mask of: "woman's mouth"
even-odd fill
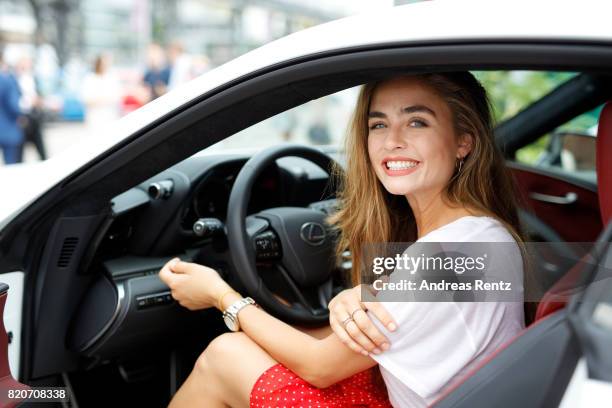
[[[393,176],[403,176],[411,173],[415,171],[419,167],[420,162],[412,160],[384,160],[382,164],[385,171],[388,175]]]

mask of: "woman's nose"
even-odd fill
[[[401,130],[395,127],[390,127],[387,133],[385,140],[385,146],[388,150],[392,150],[398,148],[405,148],[406,142],[403,137]]]

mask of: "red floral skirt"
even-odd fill
[[[392,408],[388,398],[386,388],[375,383],[373,371],[376,367],[356,374],[324,389],[320,389],[308,383],[280,363],[267,369],[257,380],[250,394],[250,408],[300,408],[304,407],[331,408],[359,407],[378,408]]]

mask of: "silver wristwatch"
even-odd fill
[[[240,330],[240,326],[238,318],[238,314],[240,310],[246,306],[251,304],[256,305],[255,301],[250,297],[246,297],[232,303],[223,313],[223,319],[228,328],[232,331],[235,332]]]

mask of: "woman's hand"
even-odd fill
[[[397,327],[391,316],[384,308],[380,302],[361,302],[361,296],[362,284],[355,287],[342,291],[330,301],[328,307],[330,311],[330,325],[334,332],[341,340],[345,344],[354,351],[367,356],[369,351],[378,355],[382,350],[388,349],[390,345],[388,340],[378,329],[370,319],[365,310],[370,310],[390,331],[394,331]]]
[[[165,264],[159,272],[159,277],[170,289],[173,298],[178,301],[180,305],[190,310],[197,310],[217,306],[220,297],[225,293],[231,291],[231,287],[224,281],[214,269],[194,263],[180,261],[180,258],[174,258]]]

